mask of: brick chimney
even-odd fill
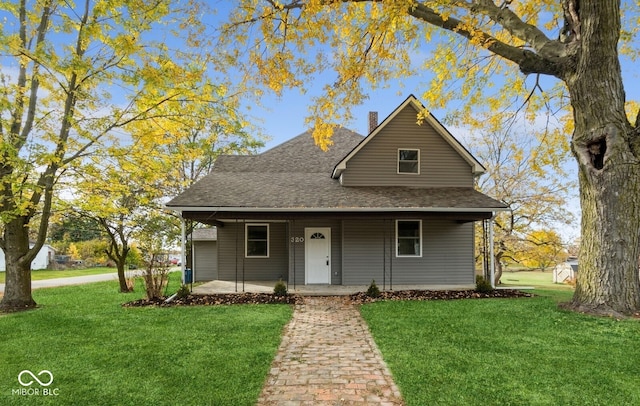
[[[373,132],[373,131],[378,125],[378,112],[372,111],[371,111],[368,116],[369,133]]]

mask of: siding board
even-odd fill
[[[245,258],[245,224],[258,223],[262,224],[266,222],[241,222],[233,223],[229,222],[223,227],[218,227],[218,277],[222,280],[229,280],[262,281],[267,280],[272,281],[281,279],[286,280],[288,273],[288,232],[286,223],[269,223],[269,258]]]
[[[194,241],[193,246],[194,264],[193,262],[194,280],[195,282],[204,281],[209,281],[218,279],[217,266],[217,241]]]
[[[473,231],[473,223],[458,224],[455,220],[423,219],[422,224],[423,239],[422,244],[423,256],[414,258],[402,257],[395,257],[395,221],[389,221],[383,225],[383,220],[362,222],[344,221],[344,246],[343,285],[369,285],[374,278],[378,285],[399,284],[452,285],[468,286],[474,284]]]
[[[416,125],[416,110],[408,105],[355,155],[348,161],[346,170],[342,173],[342,181],[344,186],[399,186],[422,187],[473,187],[472,167],[449,143],[442,138],[438,132],[427,123]],[[399,148],[420,149],[420,174],[397,174],[397,156]]]

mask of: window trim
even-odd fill
[[[245,258],[270,258],[270,228],[268,223],[245,223],[245,234],[244,238],[245,242]],[[249,227],[253,227],[255,226],[262,226],[266,227],[267,236],[266,241],[266,255],[249,255],[248,250],[249,235],[248,231]]]
[[[422,219],[397,219],[395,226],[396,248],[396,257],[401,258],[422,258],[423,250],[423,240],[422,223]],[[418,222],[419,233],[418,237],[419,245],[419,254],[409,255],[399,254],[399,248],[400,246],[399,241],[398,228],[399,222]]]
[[[396,157],[397,161],[397,174],[404,175],[419,175],[420,173],[421,159],[420,154],[421,156],[420,149],[418,148],[398,148]],[[404,172],[400,171],[400,163],[403,162],[414,162],[412,161],[401,161],[400,158],[400,152],[403,151],[416,151],[417,153],[417,172]]]

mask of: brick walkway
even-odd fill
[[[269,376],[258,401],[258,405],[266,406],[333,405],[402,405],[403,401],[382,357],[356,307],[348,302],[346,297],[305,297],[305,303],[296,307],[293,317],[287,327],[277,355],[273,363]]]

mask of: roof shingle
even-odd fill
[[[216,162],[213,171],[186,191],[169,202],[166,206],[186,209],[191,208],[209,208],[218,210],[228,208],[288,210],[312,210],[323,211],[339,209],[350,210],[382,209],[399,210],[454,210],[505,209],[503,204],[471,188],[356,187],[344,187],[335,179],[331,179],[331,172],[336,164],[364,139],[362,135],[340,127],[333,137],[334,145],[325,153],[314,145],[312,135],[307,132],[257,156],[220,156]]]

